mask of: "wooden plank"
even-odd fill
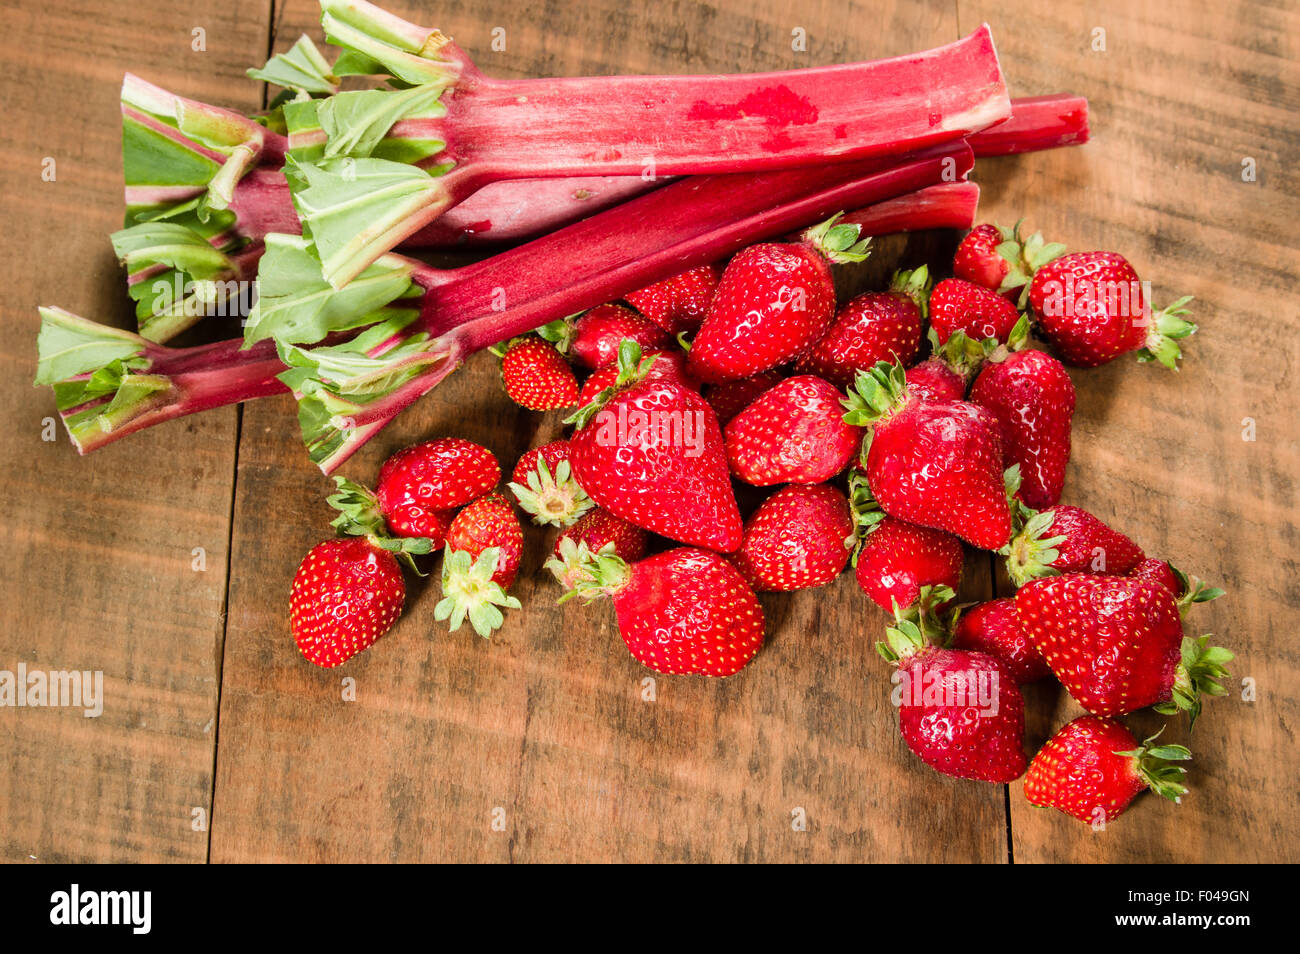
[[[1300,12],[1288,5],[1175,2],[1156,5],[1105,2],[1084,7],[960,0],[961,27],[990,22],[1014,93],[1031,94],[1067,89],[1090,97],[1094,139],[1083,149],[982,165],[983,217],[1010,223],[1023,213],[1032,227],[1075,248],[1113,248],[1126,253],[1162,303],[1192,293],[1201,332],[1189,342],[1181,375],[1123,360],[1102,369],[1074,374],[1079,401],[1066,499],[1114,522],[1148,550],[1226,586],[1229,596],[1195,611],[1188,631],[1213,632],[1238,655],[1228,698],[1211,700],[1192,740],[1191,795],[1178,807],[1147,796],[1106,832],[1096,832],[1061,814],[1031,809],[1017,784],[1011,794],[1014,854],[1016,862],[1294,862],[1295,841],[1282,818],[1295,804],[1298,652],[1290,635],[1300,600],[1296,587],[1296,378],[1297,181],[1292,160],[1300,141],[1294,118],[1300,95]],[[1036,687],[1031,693],[1031,741],[1035,746],[1080,711],[1058,688]],[[1257,682],[1258,702],[1243,702],[1241,678]],[[1242,182],[1244,158],[1257,161],[1258,182]],[[1095,28],[1105,29],[1106,52],[1091,50]],[[1178,719],[1166,737],[1186,741],[1185,721]],[[1160,721],[1145,713],[1132,723],[1145,732]],[[1254,420],[1256,440],[1242,440],[1247,419]]]
[[[434,584],[416,586],[405,618],[381,644],[336,672],[317,671],[300,660],[287,633],[285,606],[292,574],[307,548],[328,534],[327,481],[311,469],[294,445],[292,406],[281,398],[247,407],[241,439],[212,848],[215,861],[554,860],[1005,860],[1006,838],[1002,789],[943,779],[912,760],[894,727],[887,670],[871,649],[884,620],[846,577],[824,591],[764,599],[771,641],[745,674],[725,682],[658,677],[655,702],[643,701],[645,670],[630,659],[617,635],[609,606],[554,608],[555,586],[538,571],[551,539],[533,532],[516,592],[525,605],[489,643],[467,632],[449,634],[433,620]],[[622,71],[667,72],[781,68],[887,55],[951,40],[957,31],[950,3],[852,12],[859,27],[846,30],[844,8],[810,4],[793,20],[777,2],[673,5],[670,15],[604,0],[561,7],[497,2],[440,4],[441,23],[490,73],[519,76]],[[492,358],[480,356],[368,446],[345,470],[356,479],[371,480],[384,456],[408,442],[453,433],[483,442],[509,466],[524,449],[560,433],[555,414],[541,422],[503,398]],[[311,4],[292,0],[275,41],[281,49],[312,24]],[[989,581],[979,560],[967,586],[971,597],[988,597]],[[885,242],[873,265],[880,274],[907,249]],[[789,38],[796,25],[807,29],[810,53],[794,55]],[[507,28],[507,51],[494,57],[487,45],[497,24]],[[356,681],[356,702],[342,702],[343,678]],[[794,811],[806,812],[807,831],[792,830]],[[909,839],[911,829],[940,835]]]
[[[59,425],[53,442],[43,440],[43,422],[56,414],[49,389],[33,389],[37,304],[58,304],[81,314],[124,324],[133,320],[107,235],[121,224],[119,85],[126,68],[189,95],[254,107],[261,92],[255,84],[238,84],[240,64],[265,50],[268,5],[264,0],[240,0],[198,15],[172,4],[148,0],[115,8],[76,0],[38,6],[5,4],[0,101],[7,122],[0,148],[0,191],[10,267],[0,292],[0,309],[7,331],[0,346],[0,401],[7,410],[5,453],[0,465],[9,511],[6,558],[0,576],[0,669],[100,670],[103,674],[103,715],[87,719],[80,708],[4,709],[0,715],[0,859],[61,862],[205,860],[208,834],[192,828],[192,809],[209,810],[235,441],[235,410],[216,412],[160,427],[83,458],[73,452]],[[206,53],[190,50],[194,27],[206,29]],[[55,181],[42,181],[44,157],[54,159]],[[205,571],[195,572],[192,549],[205,550]]]

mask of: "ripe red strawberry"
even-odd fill
[[[625,339],[632,339],[646,352],[667,349],[674,344],[672,336],[649,320],[627,308],[614,304],[603,304],[591,309],[578,318],[572,328],[569,349],[575,359],[589,369],[599,369],[617,361],[620,343]]]
[[[429,512],[459,507],[493,489],[500,480],[501,471],[492,453],[482,446],[461,438],[442,438],[402,449],[389,457],[380,470],[376,492],[379,505],[395,535],[430,536]]]
[[[867,532],[857,557],[855,576],[859,587],[881,608],[892,613],[910,608],[921,601],[925,587],[946,587],[955,591],[960,581],[964,555],[961,541],[950,533],[885,516]]]
[[[668,674],[699,674],[718,677],[733,675],[746,665],[761,648],[763,637],[763,612],[753,591],[738,572],[724,557],[709,551],[684,546],[630,564],[612,555],[587,560],[582,566],[580,578],[573,592],[588,600],[605,593],[612,597],[620,633],[633,657],[655,671]]]
[[[1153,746],[1155,735],[1139,746],[1136,737],[1117,720],[1085,715],[1070,722],[1054,735],[1034,758],[1027,771],[1024,788],[1027,800],[1036,806],[1054,808],[1097,827],[1120,816],[1136,796],[1146,788],[1175,802],[1188,791],[1183,783],[1186,769],[1168,763],[1192,758],[1188,748],[1177,745]]]
[[[989,224],[980,225],[965,237],[958,247],[954,261],[954,275],[1007,297],[1010,301],[1019,301],[1026,291],[1025,287],[1035,270],[1065,252],[1065,246],[1055,243],[1046,243],[1039,232],[1026,239],[1021,239],[1020,226],[1018,222],[1013,230]]]
[[[896,272],[889,291],[865,293],[853,299],[841,308],[830,328],[811,349],[797,359],[793,368],[797,373],[817,375],[843,390],[855,380],[857,372],[871,369],[880,361],[911,363],[920,351],[929,285],[928,268],[922,266],[916,270]]]
[[[1155,360],[1174,370],[1181,353],[1176,341],[1194,333],[1197,326],[1181,317],[1191,297],[1183,297],[1164,310],[1151,314],[1135,269],[1123,256],[1109,252],[1093,251],[1063,255],[1037,269],[1030,284],[1028,298],[1037,319],[1037,326],[1066,364],[1082,367],[1096,367],[1135,350],[1143,361]]]
[[[928,645],[915,622],[903,619],[886,632],[886,640],[876,648],[899,668],[894,700],[899,707],[900,730],[909,749],[928,765],[952,777],[1003,783],[1012,781],[1024,773],[1027,761],[1023,748],[1024,724],[1024,701],[1017,684],[1005,665],[995,658],[981,653],[944,649]]]
[[[800,243],[763,243],[744,249],[728,263],[706,317],[694,339],[689,356],[689,366],[695,377],[706,384],[747,377],[788,362],[812,346],[828,330],[834,314],[835,292],[829,266],[831,262],[860,261],[866,257],[866,242],[858,243],[858,225],[836,225],[837,216],[805,232]]]
[[[999,659],[1005,664],[1013,677],[1021,685],[1045,678],[1051,674],[1051,670],[1020,624],[1016,611],[1014,598],[992,600],[967,610],[959,617],[951,643],[952,648],[982,652]]]
[[[567,526],[576,522],[595,505],[572,476],[569,456],[571,444],[566,440],[558,440],[527,451],[516,464],[509,487],[521,509],[532,516],[533,522],[540,525]]]
[[[940,344],[946,343],[954,332],[961,331],[976,342],[992,338],[1007,344],[1020,317],[1015,305],[996,293],[983,287],[961,279],[945,279],[934,286],[929,299],[929,314],[931,326]]]
[[[466,551],[475,560],[486,548],[495,548],[499,551],[496,566],[491,579],[506,590],[513,583],[522,555],[524,533],[509,501],[499,493],[491,493],[477,499],[458,513],[447,534],[446,545],[451,552]]]
[[[582,565],[593,555],[603,554],[616,556],[628,563],[639,561],[646,551],[647,535],[644,530],[600,508],[596,508],[571,527],[565,530],[556,541],[552,556],[545,565],[566,589],[573,589],[582,577]]]
[[[720,265],[710,264],[694,268],[625,296],[625,300],[646,317],[671,335],[692,331],[699,327],[707,312],[717,288],[722,271]]]
[[[448,620],[450,631],[456,631],[467,617],[479,636],[487,637],[504,622],[501,608],[521,608],[518,600],[505,594],[517,574],[523,547],[522,529],[508,500],[499,493],[491,493],[475,500],[458,513],[448,532],[442,567],[443,599],[435,606],[435,620]]]
[[[1118,715],[1155,705],[1160,712],[1187,710],[1193,722],[1199,713],[1202,693],[1221,695],[1226,691],[1214,680],[1227,674],[1221,666],[1233,657],[1227,650],[1207,645],[1209,637],[1183,638],[1181,620],[1173,595],[1159,584],[1124,577],[1074,573],[1030,581],[1016,593],[1016,610],[1022,625],[1052,670],[1076,701],[1093,715]]]
[[[766,499],[747,520],[741,548],[731,559],[746,581],[758,591],[786,591],[822,586],[834,579],[847,565],[850,551],[845,542],[854,531],[848,503],[843,493],[827,484],[787,486]]]
[[[1012,526],[1002,470],[1002,449],[996,421],[988,411],[966,402],[929,403],[908,395],[903,366],[882,363],[871,372],[861,374],[845,402],[847,423],[872,426],[864,442],[865,468],[872,493],[885,513],[905,521],[951,532],[980,548],[997,549],[1007,544]]]
[[[509,345],[501,360],[502,377],[507,395],[516,403],[530,410],[543,411],[575,406],[578,402],[578,384],[572,369],[553,344],[533,336],[527,336]]]
[[[418,549],[407,546],[386,548],[413,553],[425,553],[441,547],[456,511],[452,508],[438,510],[421,508],[418,503],[408,503],[386,518],[377,495],[362,485],[335,475],[336,493],[327,498],[328,503],[340,513],[331,523],[341,534],[370,537],[374,542],[395,537],[410,541],[421,541]]]
[[[636,525],[678,541],[729,553],[740,547],[742,523],[730,482],[722,433],[709,405],[696,393],[670,378],[651,376],[634,343],[625,342],[619,357],[621,371],[618,388],[605,399],[584,406],[573,419],[580,425],[571,439],[571,462],[575,478],[597,504]]]
[[[833,385],[812,375],[801,375],[784,380],[763,394],[730,421],[725,430],[726,451],[732,473],[745,482],[759,486],[787,483],[820,483],[838,474],[852,461],[859,448],[861,428],[845,423],[841,403],[842,395]]]
[[[1019,586],[1036,577],[1075,572],[1125,575],[1146,557],[1142,549],[1128,537],[1112,529],[1088,511],[1070,505],[1060,505],[1035,513],[1030,510],[1028,519],[1010,543],[1002,551],[1007,557],[1007,570],[1014,584]]]
[[[1181,614],[1185,616],[1192,605],[1217,599],[1224,594],[1224,590],[1213,587],[1196,577],[1187,575],[1170,563],[1162,560],[1147,558],[1135,565],[1127,574],[1130,578],[1159,583],[1175,596]]]
[[[965,236],[958,246],[954,257],[953,270],[955,277],[981,286],[993,291],[998,291],[1009,270],[1010,263],[997,252],[998,247],[1010,237],[996,225],[985,223],[978,226]]]
[[[651,351],[645,354],[645,358],[653,357],[654,361],[649,370],[648,377],[668,377],[693,390],[698,390],[698,386],[690,377],[686,369],[686,355],[679,348],[665,351]],[[578,402],[580,406],[585,405],[594,400],[599,393],[615,384],[619,371],[618,363],[616,361],[593,372],[583,383]]]
[[[905,376],[906,384],[910,394],[919,400],[934,402],[963,400],[966,392],[966,380],[945,362],[938,358],[930,358],[907,369]]]
[[[323,542],[313,548],[299,566],[292,585],[290,604],[291,630],[299,650],[308,661],[326,668],[338,666],[371,645],[388,631],[401,613],[405,597],[405,586],[399,566],[393,554],[360,537],[347,537]]]
[[[782,375],[773,369],[747,378],[742,378],[711,385],[704,392],[704,396],[714,411],[720,425],[724,427],[734,417],[747,407],[762,394],[774,387],[783,380]]]
[[[1041,509],[1059,503],[1071,447],[1071,425],[1075,404],[1075,389],[1063,366],[1056,359],[1041,351],[1020,351],[993,357],[984,365],[971,389],[971,402],[989,409],[998,420],[1006,465],[1018,464],[1021,481],[1018,495],[1030,508]]]

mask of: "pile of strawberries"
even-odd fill
[[[1195,331],[1181,301],[1154,313],[1132,265],[1112,251],[1072,253],[1015,229],[981,225],[961,241],[949,277],[932,284],[929,267],[898,273],[887,290],[863,293],[837,309],[831,264],[865,259],[869,241],[833,218],[790,242],[753,245],[722,265],[697,268],[506,344],[499,352],[505,390],[521,406],[538,411],[572,409],[573,434],[525,453],[508,482],[515,504],[498,490],[502,470],[487,448],[447,437],[402,450],[383,465],[374,490],[336,477],[339,538],[313,548],[293,581],[292,631],[305,658],[322,666],[337,666],[384,635],[404,606],[401,561],[442,548],[442,593],[435,617],[488,636],[520,602],[509,594],[524,543],[515,503],[537,524],[561,529],[547,566],[570,598],[610,597],[626,647],[638,661],[659,673],[731,676],[749,664],[764,644],[764,614],[756,593],[825,586],[852,565],[857,585],[891,620],[877,649],[892,666],[901,732],[910,750],[935,769],[956,777],[1004,783],[1026,775],[1026,797],[1094,824],[1112,820],[1146,787],[1173,799],[1182,794],[1186,747],[1139,742],[1116,717],[1147,707],[1197,718],[1202,696],[1218,694],[1230,652],[1183,634],[1183,617],[1192,606],[1222,594],[1155,558],[1093,514],[1061,503],[1076,393],[1064,366],[1094,367],[1129,353],[1176,368],[1178,341]],[[1063,727],[1030,761],[1025,754],[1023,684],[1053,676],[1089,714]],[[1017,595],[974,606],[954,605],[964,564],[972,548],[1003,554]],[[772,490],[745,518],[737,502],[737,484]],[[1051,350],[1027,348],[1033,331]]]

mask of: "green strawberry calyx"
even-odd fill
[[[545,565],[568,590],[557,602],[564,603],[576,596],[587,602],[620,591],[630,579],[631,568],[626,561],[614,554],[614,546],[612,541],[593,553],[585,542],[575,542],[570,537],[560,540],[560,554],[549,559]]]
[[[433,547],[432,540],[424,537],[395,537],[391,534],[374,493],[362,485],[341,476],[335,476],[336,492],[327,498],[327,503],[339,513],[331,523],[339,535],[364,537],[374,546],[392,553],[396,558],[419,576],[427,575],[415,564],[413,556],[430,553]]]
[[[1050,508],[1042,511],[1035,511],[1021,505],[1013,508],[1013,514],[1019,511],[1024,522],[1018,532],[1014,532],[1011,541],[997,552],[1007,557],[1006,566],[1013,584],[1018,588],[1035,578],[1056,575],[1060,572],[1051,566],[1060,556],[1057,547],[1068,539],[1063,535],[1047,536],[1055,520],[1055,510]],[[1008,482],[1008,491],[1014,494],[1015,488]],[[1015,481],[1018,486],[1018,468],[1016,468]],[[1006,480],[1012,481],[1009,468]]]
[[[1170,700],[1154,707],[1156,711],[1165,714],[1173,714],[1185,710],[1189,716],[1189,728],[1194,725],[1201,712],[1203,695],[1222,696],[1228,692],[1217,680],[1230,675],[1223,665],[1234,659],[1234,654],[1225,648],[1208,645],[1211,635],[1207,634],[1197,638],[1184,636],[1181,646],[1181,660],[1176,670]]]
[[[945,618],[938,610],[956,597],[950,586],[923,586],[919,599],[909,608],[900,608],[895,604],[895,620],[893,625],[886,629],[884,640],[877,642],[876,647],[878,654],[887,661],[896,664],[930,648],[945,646],[949,640],[959,612],[955,610]]]
[[[434,614],[436,620],[449,622],[449,631],[456,632],[467,618],[478,635],[487,638],[504,623],[503,608],[520,609],[522,604],[493,579],[500,557],[500,547],[485,547],[475,559],[468,551],[453,551],[449,544],[444,551],[441,583],[444,596],[435,607]]]
[[[1021,238],[1022,218],[1011,230],[998,226],[1004,240],[996,248],[997,253],[1008,263],[1008,271],[997,291],[1001,294],[1017,288],[1022,288],[1019,305],[1022,309],[1027,301],[1029,285],[1037,270],[1064,254],[1068,250],[1064,244],[1046,242],[1041,233],[1034,233],[1026,239]]]
[[[642,358],[642,348],[634,339],[624,338],[619,345],[617,364],[618,374],[613,385],[602,390],[589,401],[566,419],[564,423],[573,425],[579,429],[583,427],[602,409],[616,393],[644,380],[657,357],[653,354]]]
[[[570,349],[572,342],[575,316],[568,317],[555,320],[544,325],[536,330],[538,336],[554,345],[561,354],[566,354]]]
[[[928,302],[933,283],[927,266],[923,264],[914,270],[899,270],[894,273],[890,286],[890,291],[906,296],[915,304],[923,320],[928,318],[929,309]]]
[[[843,416],[844,423],[871,428],[864,434],[858,458],[865,469],[875,427],[887,421],[906,406],[910,401],[903,364],[882,361],[870,370],[859,370],[853,384],[849,386],[841,403],[846,412]]]
[[[838,224],[844,213],[840,212],[825,221],[806,230],[801,237],[803,241],[832,263],[839,264],[864,261],[868,257],[871,238],[859,240],[861,228],[858,224]]]
[[[1152,745],[1163,731],[1164,727],[1145,740],[1138,749],[1129,751],[1118,751],[1113,754],[1131,758],[1134,762],[1134,770],[1150,790],[1167,799],[1177,802],[1188,790],[1183,781],[1187,771],[1185,767],[1170,763],[1190,760],[1192,756],[1188,748],[1180,745]]]
[[[560,460],[553,475],[544,457],[539,455],[535,469],[528,473],[524,483],[510,482],[508,486],[523,510],[531,515],[535,524],[565,527],[574,524],[593,507],[594,503],[572,476],[570,461]]]
[[[878,504],[871,489],[866,475],[856,470],[852,470],[848,483],[850,511],[853,522],[853,529],[844,541],[845,547],[852,550],[851,565],[856,568],[862,546],[867,537],[885,517]]]
[[[1182,351],[1176,341],[1190,336],[1198,330],[1198,325],[1181,317],[1191,312],[1185,307],[1192,300],[1192,296],[1184,296],[1152,315],[1144,347],[1138,351],[1138,360],[1143,363],[1156,361],[1170,370],[1178,370],[1178,362]]]
[[[1212,586],[1197,577],[1187,574],[1171,563],[1167,563],[1168,567],[1180,584],[1182,595],[1177,598],[1177,604],[1181,615],[1186,616],[1193,605],[1211,601],[1225,595],[1225,590]]]

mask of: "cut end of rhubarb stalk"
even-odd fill
[[[150,343],[138,335],[92,322],[59,308],[42,307],[38,349],[38,367],[35,384],[52,386],[57,405],[69,435],[79,452],[84,454],[110,439],[109,434],[169,396],[171,382],[164,376],[148,373],[152,365]]]

